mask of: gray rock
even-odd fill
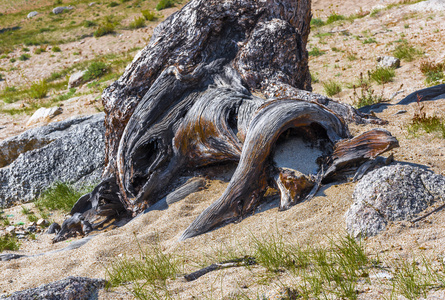
[[[53,118],[58,115],[62,114],[63,110],[61,107],[56,106],[54,107],[47,108],[43,107],[39,108],[30,118],[27,122],[25,126],[30,126],[39,123],[44,122],[48,122]]]
[[[445,176],[436,174],[420,168],[398,164],[380,168],[369,173],[360,180],[355,189],[353,195],[355,202],[345,214],[347,230],[352,236],[373,236],[384,230],[389,222],[401,220],[410,220],[428,207],[440,198],[445,199]]]
[[[430,11],[444,11],[445,9],[445,0],[426,0],[428,1],[423,1],[409,6],[410,10],[415,11],[421,12]]]
[[[380,56],[382,57],[378,57],[377,60],[378,62],[377,67],[382,68],[395,68],[393,69],[400,67],[400,59],[394,57],[388,56]]]
[[[106,280],[102,279],[94,279],[83,277],[75,277],[71,276],[64,279],[35,288],[32,288],[27,290],[16,292],[8,296],[2,296],[0,299],[17,300],[33,299],[38,300],[44,300],[54,299],[60,300],[85,299],[98,299],[98,291],[106,286]]]
[[[68,89],[70,89],[79,86],[84,82],[83,77],[86,72],[87,71],[80,71],[71,75],[69,79],[68,85]]]
[[[75,7],[69,6],[67,7],[57,7],[52,10],[53,14],[59,14],[65,11],[66,10],[70,10],[74,8]]]
[[[27,15],[28,20],[29,19],[39,14],[38,13],[37,11],[33,11],[31,12]]]
[[[71,183],[77,186],[88,183],[99,182],[104,164],[104,113],[96,115],[52,123],[46,126],[29,130],[19,135],[0,142],[0,207],[11,205],[16,202],[27,202],[35,199],[42,191],[57,181]]]
[[[7,226],[5,230],[7,234],[10,234],[15,232],[15,226]]]

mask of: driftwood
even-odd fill
[[[227,221],[241,218],[255,208],[268,186],[278,188],[282,195],[281,209],[287,209],[320,186],[322,180],[333,178],[346,166],[357,165],[397,146],[397,140],[384,130],[374,130],[352,140],[346,122],[384,124],[382,120],[361,113],[350,106],[311,92],[306,45],[310,27],[310,0],[234,0],[228,1],[206,0],[192,0],[156,28],[150,42],[135,58],[120,79],[105,90],[102,97],[106,114],[106,167],[103,174],[104,181],[91,193],[81,198],[72,209],[71,214],[80,214],[76,222],[91,225],[88,230],[96,228],[113,218],[124,218],[142,213],[172,192],[179,177],[186,172],[194,171],[201,167],[236,162],[238,166],[226,190],[221,197],[201,214],[182,235],[181,240],[203,233]],[[320,170],[318,176],[275,166],[272,158],[277,144],[284,138],[303,138],[324,153],[319,161]]]

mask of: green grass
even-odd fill
[[[342,90],[342,89],[341,85],[337,82],[333,80],[330,80],[322,83],[325,94],[330,97],[335,95],[341,92]]]
[[[135,17],[133,21],[129,24],[129,28],[132,29],[136,29],[141,28],[145,26],[145,18],[143,17]]]
[[[156,10],[160,11],[161,10],[174,6],[175,2],[174,0],[160,0],[156,6]]]
[[[87,70],[83,77],[84,82],[85,81],[89,81],[103,76],[109,71],[109,67],[104,62],[98,61],[94,61],[96,62],[93,62],[89,65]]]
[[[147,10],[142,10],[141,12],[143,16],[145,19],[145,20],[149,21],[153,21],[157,19],[158,18],[156,14],[154,12]]]
[[[119,258],[106,268],[108,284],[112,287],[122,285],[133,294],[136,299],[165,299],[169,297],[166,285],[167,279],[175,277],[180,270],[179,259],[169,254],[165,254],[162,250],[158,241],[148,249],[142,249],[140,243],[136,239],[139,249],[139,257],[127,257]]]
[[[97,26],[97,24],[95,22],[87,20],[85,20],[82,22],[82,26],[86,28]]]
[[[59,102],[67,100],[71,98],[75,94],[76,90],[75,88],[71,88],[67,93],[57,96],[54,100],[54,102]]]
[[[420,70],[425,76],[425,82],[427,86],[432,86],[440,84],[443,84],[445,81],[445,74],[444,76],[445,64],[443,63],[439,63],[431,62],[427,60],[421,62],[420,66]]]
[[[370,37],[370,38],[365,39],[361,42],[364,44],[366,44],[377,43],[376,39]]]
[[[400,44],[394,49],[393,54],[395,57],[405,61],[410,62],[414,60],[415,58],[423,55],[423,51],[420,50],[411,45],[405,40],[403,40],[401,44]]]
[[[331,15],[329,15],[326,21],[326,24],[330,24],[341,20],[345,20],[346,18],[345,16],[335,13],[337,12],[332,12]]]
[[[376,69],[372,71],[368,71],[369,78],[379,84],[384,84],[390,82],[392,82],[395,76],[395,70],[392,68],[376,68]]]
[[[113,8],[111,7],[115,7],[119,5],[119,3],[113,1],[109,3],[108,2],[107,7]]]
[[[58,182],[46,190],[40,195],[35,204],[38,209],[42,211],[45,209],[50,210],[61,210],[67,212],[69,212],[73,206],[81,196],[91,191],[92,187],[88,186],[80,189],[77,189],[68,184]]]
[[[18,240],[15,236],[7,235],[3,235],[5,236],[0,236],[0,252],[2,252],[5,250],[17,251],[19,249],[20,245],[19,241]]]
[[[41,99],[47,96],[49,89],[48,85],[46,81],[47,80],[42,80],[38,81],[32,82],[28,92],[29,96],[34,99]]]
[[[61,48],[58,46],[53,46],[51,50],[53,51],[51,52],[61,52]]]
[[[23,53],[25,54],[20,55],[18,59],[21,61],[25,61],[29,59],[31,56],[29,54]]]
[[[34,214],[30,214],[26,216],[28,217],[27,218],[29,222],[37,222],[39,218]]]
[[[308,55],[311,56],[316,56],[314,57],[320,56],[324,54],[325,54],[325,52],[320,50],[317,46],[313,47],[311,51],[308,52]]]
[[[113,23],[106,20],[99,25],[99,26],[97,30],[93,33],[94,37],[100,37],[109,34],[114,33],[114,31],[116,26],[117,25]]]
[[[424,113],[419,113],[421,114],[416,114],[413,118],[411,122],[408,126],[408,131],[411,135],[416,136],[422,129],[426,133],[431,133],[436,132],[440,134],[441,138],[445,138],[445,121],[437,116],[428,116]]]
[[[321,27],[325,25],[326,23],[320,18],[312,18],[310,22],[310,25],[314,27]]]

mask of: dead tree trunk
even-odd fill
[[[181,238],[186,238],[205,232],[226,220],[243,216],[259,201],[268,185],[281,185],[280,190],[294,189],[283,202],[283,208],[287,208],[308,184],[296,184],[302,180],[274,165],[271,158],[277,141],[284,132],[292,131],[317,146],[323,141],[324,161],[328,162],[338,141],[351,138],[345,121],[363,123],[382,123],[382,121],[360,113],[350,106],[310,92],[311,88],[306,45],[310,28],[310,0],[231,0],[227,1],[207,0],[192,0],[156,28],[150,42],[135,58],[120,79],[105,90],[102,97],[106,115],[106,168],[103,175],[104,181],[88,196],[84,196],[71,212],[79,214],[94,227],[93,215],[108,217],[130,212],[134,216],[142,212],[166,195],[166,189],[182,172],[204,166],[231,161],[240,163],[225,193],[194,222]],[[365,159],[396,146],[396,140],[387,133],[380,132],[369,139],[367,135],[360,141],[366,144],[359,156]],[[360,158],[346,151],[355,148],[346,142],[345,157],[356,160]],[[373,147],[376,141],[386,143],[384,147]],[[335,173],[347,162],[335,165]],[[265,98],[254,96],[253,92],[263,94]],[[308,176],[306,182],[316,180]],[[337,156],[329,161],[338,162]],[[101,211],[101,207],[114,208]]]

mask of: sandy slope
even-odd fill
[[[198,192],[175,204],[165,211],[153,211],[138,218],[121,228],[98,234],[85,246],[75,250],[0,263],[0,294],[32,287],[71,275],[102,278],[106,276],[106,267],[120,255],[138,255],[136,239],[143,245],[150,247],[157,239],[165,252],[181,256],[185,262],[185,271],[190,272],[207,263],[212,263],[219,252],[232,249],[240,254],[250,253],[253,237],[266,236],[279,233],[288,241],[299,245],[311,244],[326,245],[330,239],[345,233],[344,214],[352,202],[353,183],[331,184],[323,187],[314,199],[283,212],[278,211],[278,200],[273,199],[259,207],[255,214],[236,224],[230,224],[206,234],[178,243],[177,239],[198,214],[219,197],[227,185],[227,178],[213,176],[209,189]],[[389,53],[393,47],[390,43],[399,38],[402,32],[413,43],[422,47],[430,59],[437,60],[445,53],[442,36],[445,30],[444,13],[426,13],[414,15],[403,7],[385,12],[374,18],[370,17],[322,28],[323,32],[347,29],[351,36],[370,34],[378,40],[377,44],[364,45],[361,41],[336,33],[324,39],[316,38],[317,29],[312,33],[309,41],[310,47],[316,45],[328,53],[310,60],[311,73],[318,72],[320,82],[333,78],[344,83],[354,81],[360,73],[374,68],[376,56]],[[264,280],[266,273],[262,267],[248,268],[235,268],[212,272],[191,283],[186,283],[180,278],[169,281],[169,288],[176,299],[215,299],[243,294],[251,298],[269,294],[286,284],[292,285],[296,281],[288,273],[282,273],[270,281]],[[395,222],[383,234],[365,241],[366,248],[373,257],[387,258],[395,262],[415,256],[427,257],[438,263],[445,257],[445,241],[442,233],[445,223],[445,211],[441,211],[415,225],[404,222]],[[421,165],[437,173],[445,174],[445,140],[438,138],[436,134],[426,134],[415,137],[408,135],[407,127],[417,109],[417,103],[404,106],[393,106],[376,115],[389,121],[388,125],[383,126],[399,139],[401,147],[393,151],[396,161]],[[405,91],[393,99],[393,104],[416,89],[424,87],[423,77],[418,69],[419,59],[409,63],[403,62],[394,82],[384,88],[385,95],[393,94],[403,82]],[[395,1],[329,1],[313,0],[313,11],[315,16],[324,16],[330,13],[330,8],[345,16],[361,9],[368,10],[377,5],[386,5]],[[62,248],[71,243],[73,239],[57,244],[51,244],[49,235],[39,235],[37,241],[25,241],[18,253],[39,253]],[[363,285],[358,299],[381,299],[383,295],[388,296],[390,282],[383,280],[373,279],[371,285]],[[425,112],[445,117],[445,99],[425,103]],[[111,291],[101,291],[101,299],[133,299],[124,287]],[[119,45],[118,36],[95,40],[86,40],[96,49],[108,49],[110,44]],[[0,117],[5,127],[12,122],[20,123],[28,117]],[[128,40],[137,44],[140,36],[150,32],[128,32]],[[350,125],[352,133],[357,134],[375,126]],[[360,58],[356,61],[348,62],[345,58],[346,51],[353,51]],[[337,96],[350,103],[352,90],[346,90]],[[430,299],[444,299],[444,290],[428,294]],[[4,137],[20,131],[12,126],[0,133]],[[79,113],[92,111],[78,108],[83,104],[88,107],[82,99],[76,101]],[[331,47],[342,47],[345,52],[333,52]],[[77,44],[67,44],[65,50],[76,49]],[[315,91],[322,92],[321,82],[314,85]],[[404,114],[395,115],[399,110],[407,110]],[[68,117],[75,112],[68,112],[61,117]]]

